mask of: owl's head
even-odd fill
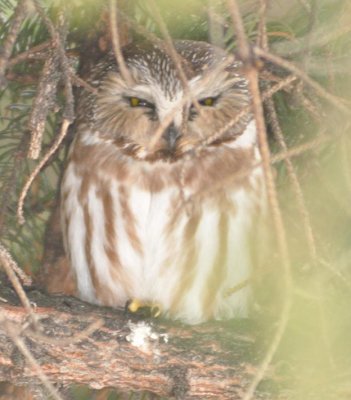
[[[250,103],[246,80],[241,72],[241,64],[222,50],[204,42],[186,41],[175,41],[175,47],[179,57],[178,67],[162,46],[148,43],[130,45],[123,49],[124,60],[129,72],[129,79],[125,79],[119,69],[112,54],[95,68],[96,76],[91,82],[98,85],[98,94],[94,97],[91,124],[101,138],[112,139],[122,152],[138,159],[152,161],[160,159],[171,162],[177,160],[204,142],[209,146],[216,146],[219,142],[231,140],[242,133],[250,117],[246,116],[233,126],[229,124],[242,109]],[[218,132],[222,132],[220,139],[210,140]],[[179,66],[185,72],[182,80],[179,71]]]

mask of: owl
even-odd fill
[[[120,308],[129,303],[132,309],[142,306],[156,307],[166,317],[193,324],[213,319],[225,319],[248,316],[250,288],[247,284],[251,271],[250,236],[255,230],[264,205],[265,192],[254,121],[249,111],[233,124],[237,115],[250,105],[250,96],[241,63],[221,49],[204,42],[182,40],[173,42],[178,55],[178,63],[161,43],[134,43],[125,47],[122,52],[129,75],[122,74],[113,54],[107,55],[92,68],[89,81],[96,89],[96,93],[83,93],[78,100],[75,138],[72,143],[61,187],[61,217],[65,248],[77,286],[77,295],[84,301]]]

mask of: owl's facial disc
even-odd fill
[[[210,126],[207,122],[210,118],[218,117],[222,114],[215,114],[220,110],[222,94],[220,90],[213,91],[212,88],[208,88],[205,93],[201,92],[196,95],[185,95],[183,88],[170,95],[154,82],[146,84],[139,81],[131,87],[125,89],[121,96],[127,109],[125,115],[129,115],[128,121],[133,120],[134,130],[126,132],[126,128],[120,129],[131,142],[131,146],[138,149],[137,157],[141,159],[150,160],[161,158],[168,161],[178,160],[188,151],[201,142],[206,136]]]
[[[159,121],[156,105],[150,101],[145,99],[133,96],[126,97],[126,99],[131,108],[138,108],[143,109],[144,113],[149,117],[151,121]],[[174,121],[173,121],[165,128],[161,138],[165,141],[166,149],[166,153],[171,154],[175,151],[177,142],[181,136],[181,132],[180,128],[176,126]],[[209,105],[213,104],[212,98],[208,98],[203,101],[203,104]]]
[[[242,133],[251,116],[244,118],[233,126],[228,123],[250,102],[245,78],[240,74],[240,63],[229,61],[233,64],[225,63],[227,55],[221,50],[204,43],[180,41],[175,43],[181,60],[187,84],[180,79],[178,71],[172,60],[161,47],[155,45],[145,46],[132,45],[124,50],[125,62],[132,78],[128,83],[115,65],[114,55],[101,83],[94,108],[94,124],[102,138],[110,138],[127,155],[140,160],[152,161],[156,160],[177,161],[199,146],[210,146],[214,137],[213,144],[218,145],[218,139],[231,140]]]
[[[192,132],[190,128],[191,123],[196,123],[196,119],[201,117],[212,108],[216,106],[220,98],[220,94],[198,98],[191,96],[184,96],[183,91],[179,91],[172,99],[159,88],[156,92],[157,96],[153,93],[147,93],[146,87],[142,89],[138,97],[138,92],[135,88],[132,95],[126,95],[125,100],[136,117],[141,113],[148,118],[151,123],[155,122],[154,127],[155,131],[148,135],[151,139],[151,144],[149,151],[155,150],[161,154],[166,158],[172,158],[179,157],[184,149],[184,143],[196,143],[196,141],[189,141]],[[155,133],[156,139],[152,138],[152,133]],[[143,95],[148,98],[140,97]]]

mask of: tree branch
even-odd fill
[[[31,301],[36,303],[36,314],[40,322],[41,332],[32,330],[26,321],[28,317],[26,310],[18,305],[18,301],[12,289],[1,280],[0,287],[1,296],[4,301],[0,307],[1,317],[8,323],[2,323],[0,329],[0,381],[12,381],[19,385],[39,385],[37,370],[32,367],[34,359],[49,382],[63,386],[74,384],[84,384],[96,389],[107,387],[113,387],[120,391],[148,391],[167,398],[186,399],[241,399],[256,370],[254,366],[254,339],[248,334],[249,326],[247,322],[217,322],[194,326],[190,326],[158,320],[142,319],[135,315],[126,315],[124,311],[92,306],[73,298],[60,296],[50,297],[36,290],[31,291],[28,295]],[[16,345],[19,340],[30,353],[33,359],[28,360],[22,347],[19,352]],[[11,331],[5,328],[11,325]],[[265,398],[261,392],[259,398]]]
[[[18,3],[14,12],[13,18],[7,35],[4,41],[2,46],[0,46],[0,90],[5,86],[5,73],[9,59],[11,55],[16,42],[17,37],[19,33],[22,23],[26,16],[27,0],[22,0],[18,2]]]

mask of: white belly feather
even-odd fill
[[[77,279],[78,294],[83,300],[113,306],[124,306],[128,300],[133,299],[158,304],[165,314],[189,323],[197,323],[210,318],[221,319],[247,315],[250,289],[247,285],[228,296],[228,291],[248,279],[251,271],[251,262],[248,241],[258,206],[257,197],[264,199],[261,168],[257,167],[251,171],[248,181],[253,190],[247,190],[240,184],[225,194],[232,207],[225,209],[221,204],[206,198],[197,205],[197,217],[188,213],[183,205],[179,186],[171,185],[154,192],[144,190],[138,184],[127,187],[116,180],[104,186],[105,194],[101,194],[100,183],[92,183],[85,192],[82,201],[83,181],[72,165],[68,166],[62,185],[62,220],[66,238],[65,246]],[[249,148],[255,146],[255,128],[251,123],[242,138],[233,143],[232,147]],[[176,203],[181,208],[169,229]],[[127,189],[129,197],[124,198]],[[133,214],[133,220],[127,218]]]
[[[91,216],[92,234],[89,242],[91,261],[96,274],[102,285],[111,293],[107,304],[115,306],[124,306],[127,300],[134,298],[143,301],[158,304],[166,314],[170,311],[171,316],[194,324],[207,318],[207,312],[204,308],[203,296],[211,283],[218,256],[220,235],[219,228],[222,211],[205,202],[201,205],[201,217],[195,230],[192,246],[197,250],[191,272],[185,271],[183,266],[186,256],[183,238],[191,217],[184,210],[180,213],[171,235],[165,235],[175,197],[179,197],[179,189],[175,187],[153,194],[137,188],[131,188],[129,200],[130,211],[135,215],[135,227],[142,249],[142,253],[132,246],[128,237],[127,227],[120,204],[118,184],[111,187],[114,211],[113,222],[116,233],[115,247],[119,256],[120,266],[114,266],[106,255],[105,249],[107,240],[106,225],[102,199],[97,196],[95,187],[90,188],[87,195],[87,207]],[[211,317],[220,319],[247,315],[249,288],[245,287],[227,297],[228,290],[248,279],[250,274],[250,259],[248,240],[254,205],[252,198],[241,188],[230,194],[236,212],[226,212],[227,223],[226,254],[221,258],[225,264],[222,269],[225,276],[213,297]],[[79,295],[82,299],[92,302],[103,303],[96,294],[91,280],[91,267],[85,254],[87,245],[84,212],[78,204],[79,185],[75,184],[76,190],[71,190],[64,209],[69,221],[67,228],[67,239],[72,265],[76,273]],[[173,296],[184,279],[192,282],[175,305]],[[115,268],[121,268],[121,274],[126,278],[121,281],[116,280],[111,272]],[[129,286],[124,287],[122,282],[132,282]]]

